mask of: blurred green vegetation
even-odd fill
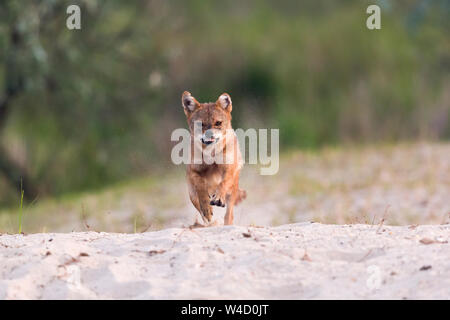
[[[282,148],[308,148],[345,143],[367,143],[427,139],[450,139],[450,4],[447,0],[335,1],[324,0],[286,1],[211,1],[27,0],[1,0],[0,12],[0,206],[17,204],[21,176],[26,179],[25,190],[29,198],[97,188],[107,184],[173,166],[170,161],[170,134],[173,129],[186,126],[180,103],[180,94],[187,89],[200,101],[215,101],[222,92],[228,92],[233,98],[234,128],[280,128]],[[366,7],[373,3],[381,5],[383,29],[372,32],[366,28]],[[82,30],[68,30],[66,9],[69,4],[80,4],[82,15]]]

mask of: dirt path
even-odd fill
[[[95,299],[179,299],[318,299],[322,298],[391,299],[450,299],[450,225],[397,227],[361,225],[326,225],[315,223],[301,223],[274,227],[216,227],[194,230],[174,228],[138,234],[84,233],[13,235],[0,235],[0,299],[72,299],[76,298]]]

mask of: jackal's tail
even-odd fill
[[[247,197],[247,194],[245,190],[239,189],[238,188],[238,193],[236,198],[235,205],[239,204],[242,201]]]

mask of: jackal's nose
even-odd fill
[[[203,135],[201,140],[203,144],[209,145],[210,144],[214,142],[216,138],[212,130],[207,130]]]
[[[212,130],[207,130],[204,135],[205,136],[205,140],[213,140],[215,138],[214,134]]]

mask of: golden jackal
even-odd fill
[[[239,174],[243,163],[237,139],[231,125],[231,118],[232,104],[231,97],[226,93],[222,94],[215,103],[200,103],[186,90],[182,95],[182,103],[191,134],[191,160],[187,167],[187,177],[190,199],[201,215],[205,223],[210,223],[213,215],[212,205],[223,207],[227,206],[224,221],[225,225],[233,224],[233,207],[246,197],[246,192],[239,188]],[[200,161],[194,161],[195,155],[201,154]]]

